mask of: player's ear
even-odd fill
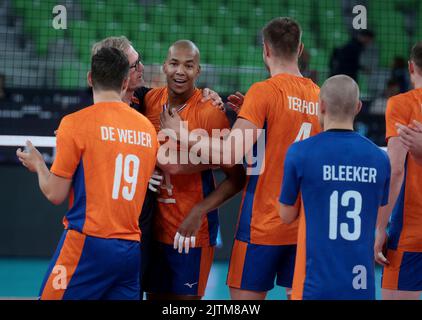
[[[267,43],[264,40],[263,42],[263,53],[264,57],[269,57],[270,53],[269,47]]]
[[[92,76],[91,71],[88,71],[87,74],[87,80],[88,86],[92,88],[93,87],[92,84]]]
[[[301,42],[299,46],[298,57],[299,59],[303,53],[305,47],[303,42]]]
[[[326,104],[324,100],[320,99],[319,107],[320,113],[321,115],[325,115],[326,111]]]
[[[361,112],[362,106],[362,102],[360,99],[357,105],[356,111],[356,115],[359,114],[360,110]]]
[[[413,63],[410,59],[408,62],[408,68],[409,72],[411,75],[414,74],[415,70],[415,68]]]
[[[128,88],[129,82],[129,77],[127,77],[123,80],[122,87],[121,91],[123,95],[125,94]]]

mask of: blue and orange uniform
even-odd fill
[[[172,175],[165,173],[164,180],[158,199],[158,207],[154,217],[154,227],[153,236],[155,240],[155,247],[152,251],[151,264],[148,268],[146,279],[145,291],[152,293],[203,296],[212,263],[219,225],[218,220],[218,209],[208,212],[197,234],[195,248],[191,248],[188,254],[181,254],[173,248],[174,237],[179,227],[195,205],[199,203],[216,188],[212,170],[206,170],[199,173]],[[222,129],[229,128],[229,123],[225,113],[214,107],[210,101],[202,102],[202,90],[196,88],[194,93],[186,102],[179,114],[183,121],[188,121],[188,130],[203,129],[211,136],[213,129]],[[168,101],[168,88],[158,88],[150,91],[145,98],[146,111],[145,115],[154,125],[158,132],[160,128],[160,115]]]
[[[383,271],[382,282],[382,288],[385,289],[411,291],[422,291],[422,199],[421,195],[422,191],[422,186],[420,182],[422,175],[422,167],[418,165],[410,154],[407,154],[404,167],[405,173],[403,182],[400,193],[394,207],[390,220],[390,224],[388,229],[387,254],[387,258],[390,263]],[[390,98],[387,103],[386,116],[386,140],[398,136],[397,130],[394,124],[399,123],[405,125],[411,124],[413,119],[422,122],[422,87]]]
[[[293,284],[292,299],[375,299],[374,250],[375,227],[379,208],[387,204],[390,178],[390,164],[387,154],[369,140],[350,130],[337,130],[333,129],[322,133],[303,141],[293,144],[289,149],[285,160],[283,186],[280,198],[281,203],[291,206],[295,205],[300,193],[302,202],[299,223],[297,251]]]
[[[140,231],[138,221],[146,190],[155,165],[158,146],[157,136],[153,125],[143,116],[123,102],[100,102],[64,117],[60,124],[57,135],[57,154],[50,171],[57,176],[72,180],[69,209],[64,218],[65,231],[61,239],[41,288],[40,299],[139,299]]]
[[[304,139],[319,132],[320,126],[317,118],[319,87],[309,79],[287,74],[278,74],[266,80],[252,85],[247,93],[241,110],[238,116],[251,122],[259,129],[265,129],[265,157],[256,164],[257,174],[248,176],[242,200],[235,239],[231,257],[227,283],[231,287],[245,290],[260,291],[268,291],[274,287],[274,281],[277,276],[277,284],[290,289],[293,277],[297,232],[297,223],[290,225],[282,224],[279,215],[278,198],[280,193],[283,174],[283,166],[285,155],[289,146],[295,141]]]

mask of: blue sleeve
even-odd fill
[[[382,200],[381,202],[381,206],[384,206],[388,204],[389,193],[390,183],[391,171],[391,167],[390,162],[388,156],[386,156],[386,178],[384,187]]]
[[[298,149],[296,144],[293,144],[288,150],[285,160],[284,165],[284,174],[281,194],[279,200],[282,203],[286,205],[294,205],[297,199],[300,190],[301,176],[299,168],[300,161]]]

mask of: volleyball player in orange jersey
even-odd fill
[[[298,59],[302,52],[301,31],[299,24],[290,18],[276,18],[268,23],[263,30],[263,60],[272,77],[267,80],[253,84],[247,93],[237,119],[227,139],[220,141],[214,138],[201,140],[194,145],[209,152],[200,154],[205,160],[214,159],[215,153],[220,154],[220,164],[224,155],[231,154],[231,165],[240,162],[258,140],[258,129],[265,129],[265,155],[258,165],[263,167],[258,174],[249,176],[244,192],[227,281],[233,299],[264,299],[268,290],[272,290],[276,278],[278,284],[288,289],[292,286],[297,236],[297,222],[290,226],[282,223],[278,213],[279,206],[278,201],[282,185],[284,157],[288,148],[293,142],[306,138],[319,132],[320,128],[317,116],[319,88],[309,79],[303,77],[299,72]],[[174,130],[180,139],[186,136],[186,128],[180,127],[180,117],[174,113],[165,112],[161,115],[164,127]],[[253,131],[253,141],[246,141],[247,131]],[[231,140],[244,146],[246,148],[232,148]],[[190,141],[180,141],[192,145],[193,137]]]
[[[242,188],[244,184],[244,168],[240,165],[223,170],[227,178],[216,187],[210,165],[186,163],[164,164],[158,157],[158,165],[166,175],[158,197],[158,206],[154,219],[153,237],[155,241],[151,249],[151,263],[147,268],[145,288],[148,299],[200,299],[204,294],[213,258],[218,229],[218,207]],[[166,108],[178,113],[188,124],[190,129],[201,129],[211,135],[214,129],[228,129],[229,123],[224,112],[214,107],[210,101],[202,102],[203,91],[196,88],[195,83],[200,73],[200,53],[195,44],[187,40],[179,40],[170,47],[163,69],[167,79],[167,87],[154,89],[148,92],[145,98],[145,114],[158,131],[160,127],[160,113]],[[195,238],[191,243],[191,236]]]
[[[414,89],[406,93],[392,97],[387,101],[386,120],[386,138],[388,142],[387,147],[392,169],[389,201],[378,224],[375,248],[375,259],[384,266],[382,280],[382,293],[383,299],[419,299],[422,291],[422,200],[421,196],[422,188],[420,181],[422,177],[422,167],[418,162],[421,156],[415,158],[411,143],[409,144],[406,139],[407,126],[413,127],[414,121],[422,122],[422,42],[418,42],[412,49],[409,64],[409,70]],[[387,250],[386,257],[382,255],[383,247],[387,237],[386,229],[390,217],[390,223],[388,230]],[[404,139],[399,137],[399,133],[404,135]]]
[[[122,51],[114,48],[103,48],[92,57],[91,70],[88,75],[88,81],[93,87],[94,104],[63,118],[58,129],[57,138],[57,153],[50,172],[41,155],[29,142],[29,152],[16,151],[19,159],[30,171],[37,172],[41,190],[48,199],[55,204],[60,204],[70,195],[70,207],[64,218],[65,230],[42,285],[40,295],[42,299],[112,299],[139,300],[140,241],[141,233],[138,224],[139,215],[143,203],[149,180],[155,167],[158,144],[155,129],[149,121],[122,101],[128,84],[129,62]]]

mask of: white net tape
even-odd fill
[[[32,144],[36,147],[50,147],[54,148],[56,145],[56,137],[46,136],[31,136],[9,135],[0,135],[0,146],[25,146],[27,140],[31,141]]]

